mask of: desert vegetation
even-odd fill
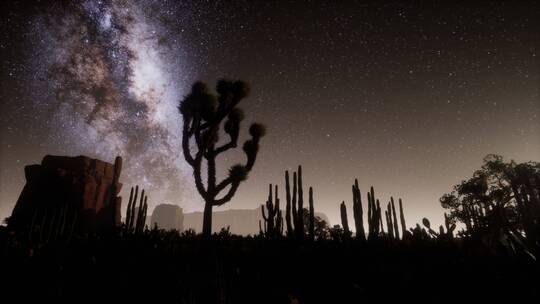
[[[203,228],[201,235],[192,230],[167,230],[147,226],[148,193],[136,186],[131,187],[125,215],[121,217],[120,176],[123,158],[117,157],[114,165],[82,156],[76,158],[47,156],[40,165],[27,166],[29,182],[25,187],[11,218],[0,229],[2,285],[6,291],[4,297],[17,302],[44,299],[63,302],[78,302],[81,297],[88,301],[203,303],[341,303],[378,300],[437,302],[476,300],[483,302],[538,298],[540,217],[540,164],[535,162],[516,163],[495,155],[486,156],[480,168],[440,198],[440,205],[446,209],[443,225],[435,228],[427,217],[411,226],[406,223],[407,203],[400,199],[378,197],[374,187],[351,182],[352,204],[335,202],[341,217],[341,225],[331,225],[317,215],[317,191],[313,185],[304,188],[304,169],[300,165],[295,172],[284,171],[284,187],[276,183],[269,183],[266,199],[260,206],[259,232],[245,236],[233,235],[227,227],[212,233],[212,208],[229,202],[254,166],[265,129],[260,123],[253,123],[249,129],[250,138],[242,145],[247,162],[230,166],[227,177],[218,183],[216,176],[216,157],[237,147],[243,113],[237,105],[248,95],[249,86],[241,81],[220,80],[216,85],[217,96],[212,94],[204,83],[195,83],[191,91],[181,102],[179,108],[183,121],[183,155],[193,170],[194,185],[204,200]],[[220,131],[228,135],[226,140],[219,140]],[[509,290],[502,295],[487,290]],[[351,209],[354,222],[348,222]]]
[[[307,303],[360,301],[397,300],[414,300],[421,297],[424,302],[459,301],[464,297],[486,301],[512,300],[538,296],[538,240],[539,164],[504,162],[500,156],[489,155],[480,170],[442,197],[440,203],[449,211],[445,216],[445,224],[435,229],[427,218],[411,227],[405,223],[406,204],[391,197],[385,207],[377,196],[373,186],[365,193],[367,205],[363,203],[361,190],[356,179],[352,185],[352,204],[354,223],[347,223],[347,203],[335,204],[342,214],[342,225],[331,226],[315,215],[316,199],[312,186],[308,191],[308,206],[304,207],[302,167],[292,174],[292,188],[289,172],[285,172],[285,213],[281,208],[279,186],[270,183],[267,201],[260,207],[263,217],[258,234],[246,236],[232,235],[226,227],[208,236],[189,229],[185,231],[168,231],[144,225],[147,211],[147,195],[137,187],[132,187],[123,223],[112,233],[79,234],[70,229],[77,221],[76,214],[60,209],[58,217],[48,215],[34,219],[28,231],[13,230],[5,226],[0,227],[3,286],[12,292],[6,297],[27,300],[44,298],[65,301],[83,296],[91,302],[106,297],[110,300],[187,303]],[[490,288],[513,291],[502,295],[485,292]]]

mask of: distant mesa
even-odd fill
[[[151,227],[157,226],[158,228],[168,230],[175,230],[182,231],[184,218],[183,211],[179,206],[171,204],[161,204],[156,206],[152,214],[150,224]]]
[[[122,184],[118,182],[122,165],[122,159],[118,156],[113,164],[83,156],[72,157],[46,155],[40,164],[25,166],[25,173],[26,183],[13,210],[9,225],[14,229],[27,231],[37,225],[47,226],[51,229],[71,224],[72,229],[81,233],[109,230],[121,224],[121,197],[117,196],[121,189]]]
[[[257,234],[259,233],[259,220],[262,220],[261,210],[260,207],[253,209],[233,209],[222,211],[213,211],[212,227],[212,231],[217,232],[222,228],[226,228],[229,227],[231,233],[240,235]],[[203,212],[195,212],[193,213],[188,213],[184,214],[184,227],[187,229],[191,228],[198,232],[202,232],[202,222]],[[315,216],[319,217],[323,220],[330,224],[328,217],[322,213],[315,212]]]

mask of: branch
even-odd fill
[[[233,182],[232,178],[228,177],[227,177],[215,187],[215,192],[218,193],[220,192],[228,186]]]
[[[201,175],[202,159],[204,148],[202,144],[199,125],[200,123],[200,118],[197,116],[193,121],[192,128],[197,146],[198,150],[194,159],[191,153],[189,146],[190,136],[184,136],[182,140],[185,157],[187,161],[193,168],[193,173],[195,180],[196,188],[205,199],[208,193],[203,184]],[[184,124],[184,134],[187,130],[187,124]]]
[[[201,172],[201,162],[202,158],[198,158],[199,160],[200,161],[196,162],[193,168],[193,173],[195,180],[196,188],[205,199],[208,194],[207,190],[204,187],[204,185],[202,181]]]
[[[222,145],[222,146],[215,149],[214,154],[217,155],[237,146],[237,144],[231,140],[229,143]]]
[[[213,206],[220,206],[230,201],[234,195],[237,190],[239,186],[240,182],[232,182],[228,192],[223,198],[215,200]]]
[[[190,131],[188,130],[189,128],[189,121],[184,120],[183,128],[183,132],[182,145],[184,156],[187,162],[193,167],[195,166],[195,161],[191,153],[189,145],[190,135],[189,136]]]

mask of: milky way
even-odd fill
[[[40,42],[35,45],[39,50],[32,59],[32,64],[43,81],[30,83],[37,94],[33,99],[45,110],[52,111],[53,123],[50,130],[60,145],[64,142],[76,144],[72,149],[109,161],[116,155],[121,155],[126,163],[123,175],[123,182],[128,185],[138,184],[149,190],[153,202],[177,201],[190,194],[177,191],[179,185],[190,172],[185,169],[180,147],[179,127],[181,123],[177,110],[178,103],[183,93],[180,74],[184,72],[178,58],[172,55],[168,32],[156,18],[151,19],[146,12],[154,8],[149,4],[126,1],[87,1],[67,7],[52,7],[36,18],[29,39]]]
[[[24,165],[40,162],[45,154],[88,155],[112,162],[117,154],[125,158],[122,180],[127,187],[138,183],[149,190],[151,206],[168,201],[189,210],[202,210],[201,197],[195,192],[191,169],[186,166],[179,146],[181,117],[175,107],[195,81],[202,80],[212,87],[221,76],[249,81],[252,94],[240,104],[247,116],[239,140],[245,139],[250,122],[263,122],[268,128],[253,170],[226,208],[256,208],[265,200],[268,183],[283,184],[284,171],[302,164],[306,186],[314,186],[316,210],[327,214],[333,224],[339,222],[339,203],[352,203],[351,185],[357,177],[363,194],[372,185],[383,203],[392,196],[403,198],[407,220],[413,225],[427,215],[435,226],[444,220],[438,198],[480,167],[483,156],[492,152],[517,161],[540,160],[540,74],[538,1],[482,1],[421,3],[410,1],[357,2],[353,1],[100,1],[0,1],[0,53],[2,57],[0,73],[0,217],[8,215],[24,184]],[[244,158],[241,150],[231,151],[218,160],[218,179],[223,178],[228,166]]]

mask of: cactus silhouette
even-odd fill
[[[401,198],[398,200],[399,206],[400,216],[400,220],[402,232],[402,239],[405,239],[410,236],[410,234],[408,230],[407,231],[406,223],[404,215],[403,206]]]
[[[393,222],[393,231],[395,239],[400,239],[398,224],[395,206],[394,199],[392,196],[390,201],[391,205],[392,216]]]
[[[302,167],[298,165],[298,172],[293,172],[292,193],[290,185],[289,172],[285,170],[285,187],[286,195],[285,218],[287,230],[287,237],[299,240],[303,240],[305,236],[305,232],[307,229],[309,240],[315,240],[317,221],[314,208],[313,188],[309,186],[308,195],[308,209],[303,207],[303,192],[302,171]]]
[[[356,234],[356,238],[362,241],[366,239],[363,221],[363,210],[360,190],[358,185],[358,181],[359,180],[355,179],[355,183],[352,187],[353,199],[353,212],[355,223]]]
[[[138,234],[143,232],[145,228],[146,219],[147,215],[147,200],[148,198],[145,194],[145,190],[141,190],[141,195],[139,201],[139,205],[137,208],[137,201],[139,193],[139,188],[137,184],[135,188],[132,187],[130,191],[130,195],[126,212],[126,220],[124,226],[124,234]]]
[[[264,222],[264,228],[260,227],[261,232],[265,234],[269,238],[277,238],[281,236],[283,228],[282,223],[283,218],[279,203],[280,203],[278,196],[278,187],[279,186],[275,185],[275,191],[273,196],[272,189],[272,184],[270,184],[268,198],[265,204],[261,206],[261,211]],[[265,206],[267,211],[265,213]]]
[[[344,201],[343,201],[340,206],[340,211],[342,226],[345,233],[345,234],[349,234],[350,233],[350,229],[348,224],[347,211],[346,206]]]
[[[302,240],[305,235],[303,208],[303,196],[302,173],[302,167],[298,165],[298,172],[293,172],[293,186],[292,193],[290,192],[289,175],[288,171],[285,172],[286,194],[286,201],[287,199],[286,208],[287,234],[290,237],[294,236],[298,240]],[[312,196],[312,193],[309,194]],[[312,200],[312,197],[309,199]]]
[[[286,194],[286,218],[287,236],[291,238],[292,237],[294,236],[294,230],[293,225],[291,221],[291,196],[290,189],[289,172],[285,171]]]
[[[390,239],[394,239],[394,229],[392,217],[391,209],[391,205],[390,201],[387,205],[387,210],[385,210],[385,217],[387,225],[388,235],[388,236]]]
[[[315,215],[313,197],[313,188],[309,186],[309,237],[312,242],[315,238]]]
[[[303,199],[303,192],[302,171],[302,167],[298,165],[297,180],[297,193],[298,197],[296,209],[296,215],[295,230],[297,239],[302,240],[304,237],[305,232],[304,232]],[[295,203],[294,205],[295,200],[293,200],[293,210],[295,210]]]
[[[394,199],[395,198],[391,197],[384,212],[387,229],[388,233],[385,233],[380,204],[379,200],[375,198],[375,192],[373,187],[369,187],[371,191],[367,192],[368,207],[367,212],[368,232],[367,239],[376,239],[381,235],[385,235],[392,239],[400,239],[400,234],[397,214]],[[363,210],[360,191],[357,179],[355,179],[355,183],[352,185],[353,199],[353,206],[356,234],[356,240],[366,241],[365,229],[363,223]],[[406,239],[411,233],[407,231],[403,210],[402,200],[399,198],[399,207],[401,227],[401,237]],[[346,206],[344,200],[340,205],[340,211],[342,224],[344,233],[350,232],[348,223]]]
[[[219,80],[216,87],[217,97],[210,93],[206,85],[200,82],[194,84],[190,93],[182,101],[179,107],[180,112],[183,118],[183,130],[182,143],[184,158],[193,169],[196,188],[204,200],[203,235],[208,238],[211,234],[212,222],[212,207],[221,206],[230,201],[235,194],[241,182],[247,179],[248,174],[254,166],[259,149],[259,142],[266,132],[263,125],[255,123],[250,126],[249,131],[251,138],[244,143],[243,150],[247,159],[245,164],[237,164],[230,167],[228,176],[218,184],[216,177],[216,160],[217,156],[237,146],[241,121],[245,118],[242,110],[237,107],[241,100],[248,96],[249,88],[245,82],[237,81]],[[228,142],[220,146],[218,144],[221,125],[229,138]],[[206,167],[206,186],[203,180],[202,169]],[[219,199],[218,196],[221,192],[225,193]],[[206,166],[203,166],[203,161],[206,161]],[[195,149],[191,148],[192,144]]]
[[[379,200],[375,198],[374,188],[371,186],[370,191],[367,195],[368,199],[368,227],[369,225],[368,234],[368,239],[376,239],[379,237],[380,233],[384,233],[384,231],[381,213],[381,209]]]

